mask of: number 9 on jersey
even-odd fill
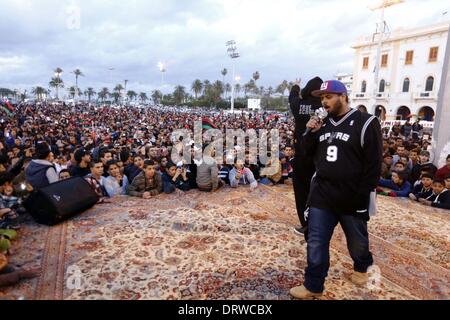
[[[329,146],[327,150],[327,161],[330,162],[336,162],[338,158],[338,147],[336,146]]]

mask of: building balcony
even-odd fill
[[[413,96],[415,100],[437,100],[437,93],[435,92],[415,92]]]
[[[381,93],[377,93],[376,95],[376,99],[379,100],[388,100],[390,98],[390,94],[385,92]]]
[[[352,94],[352,99],[357,100],[362,100],[369,99],[369,95],[367,93],[357,92]]]

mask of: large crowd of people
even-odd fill
[[[21,221],[27,213],[22,202],[35,190],[72,177],[83,177],[97,193],[100,199],[122,195],[150,199],[162,193],[184,193],[195,188],[205,192],[213,192],[224,186],[235,188],[248,184],[251,190],[261,185],[292,184],[295,153],[295,127],[293,119],[288,114],[260,112],[231,114],[218,111],[192,110],[155,106],[138,107],[126,106],[95,106],[85,103],[70,105],[62,103],[26,103],[15,106],[14,115],[0,114],[0,229],[20,229]],[[436,168],[431,162],[430,141],[422,139],[419,129],[410,130],[408,122],[407,127],[383,132],[383,170],[378,189],[379,194],[394,197],[404,197],[432,207],[450,209],[450,155],[444,168]],[[267,163],[262,163],[247,149],[244,159],[235,159],[239,146],[225,152],[223,163],[190,162],[173,162],[171,156],[173,150],[179,144],[188,145],[194,155],[198,150],[203,151],[205,146],[197,146],[193,143],[173,139],[172,132],[177,129],[194,129],[194,121],[201,121],[206,117],[219,129],[256,129],[278,129],[280,134],[280,152]],[[266,170],[269,166],[276,170]],[[247,138],[246,147],[250,146]]]

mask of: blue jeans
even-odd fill
[[[305,272],[305,281],[304,286],[310,291],[314,293],[322,293],[324,290],[324,285],[328,272],[330,264],[329,259],[329,245],[335,228],[339,222],[345,234],[350,255],[354,262],[354,270],[358,272],[365,273],[369,267],[373,264],[373,258],[369,248],[369,242],[367,226],[367,221],[351,215],[337,215],[331,212],[325,210],[314,208],[310,208],[308,219],[309,236],[307,246],[307,259],[308,265]]]

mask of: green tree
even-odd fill
[[[157,90],[153,90],[155,91],[152,91],[151,97],[153,101],[155,104],[159,104],[162,100],[163,96],[161,92],[162,91]]]
[[[196,100],[198,99],[198,95],[202,93],[203,88],[203,84],[201,80],[197,79],[192,83],[191,89],[194,93],[195,94],[195,98]]]
[[[141,92],[139,95],[139,98],[142,103],[146,103],[146,102],[148,99],[148,97],[146,93],[145,92]]]
[[[80,71],[82,70],[77,69],[72,72],[75,75],[76,79],[76,92],[75,90],[77,97],[80,92],[78,85],[78,81],[79,77],[84,76],[84,74]]]
[[[176,104],[180,104],[184,102],[186,95],[185,87],[179,85],[177,86],[176,86],[174,91],[173,93],[173,97],[174,101]]]
[[[59,77],[55,77],[57,76],[53,77],[49,83],[49,87],[57,89],[56,90],[56,97],[57,101],[59,99],[58,94],[59,96],[59,88],[64,88],[64,84],[63,80]]]
[[[228,73],[228,71],[225,67],[221,72],[221,73],[223,77],[223,83],[225,83],[225,78]]]
[[[44,97],[48,92],[45,88],[39,86],[32,88],[32,92],[35,96],[35,97],[38,101],[42,101]]]
[[[131,90],[127,92],[127,95],[129,99],[129,101],[132,101],[138,96],[136,92]]]
[[[109,89],[105,87],[105,88],[102,89],[98,94],[98,96],[102,101],[103,102],[109,97],[110,93],[109,94]]]
[[[96,93],[93,88],[89,87],[84,93],[84,95],[88,97],[88,101],[90,104],[91,100],[91,99]]]
[[[77,88],[74,86],[72,86],[68,88],[68,92],[70,97],[73,99],[74,99],[77,94]]]
[[[110,96],[112,97],[115,103],[118,103],[121,97],[121,95],[119,91],[114,91]]]

